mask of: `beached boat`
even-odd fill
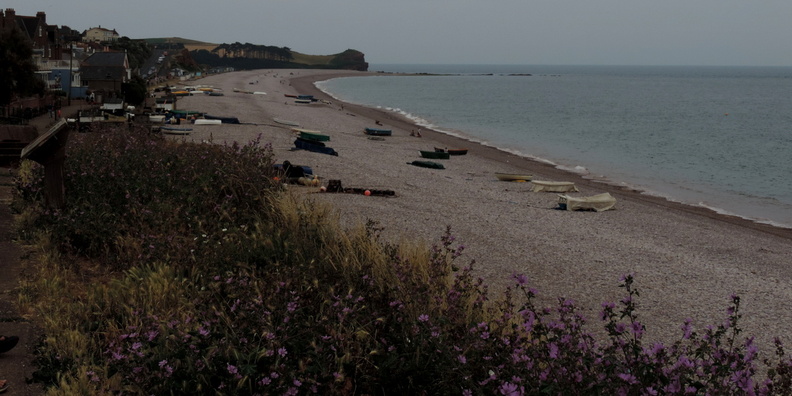
[[[161,114],[153,114],[149,115],[149,121],[153,123],[163,123],[165,119],[165,115]]]
[[[378,136],[391,136],[392,134],[392,130],[388,129],[381,129],[365,127],[365,133],[369,135]]]
[[[197,117],[202,116],[202,113],[198,111],[190,110],[170,110],[170,113],[174,116],[184,119],[189,117],[191,116],[195,116]]]
[[[542,181],[532,180],[531,182],[533,186],[532,189],[533,192],[579,192],[573,182],[559,181]]]
[[[294,121],[286,120],[277,118],[273,118],[273,121],[279,124],[281,124],[291,126],[299,126],[299,123]]]
[[[300,104],[308,104],[312,103],[312,101],[308,99],[297,99],[293,102]]]
[[[218,125],[222,124],[222,120],[206,119],[195,119],[193,123],[196,125]]]
[[[314,131],[299,131],[299,137],[305,139],[315,141],[329,141],[331,136],[324,134]]]
[[[597,195],[586,197],[574,197],[566,195],[559,195],[559,209],[571,211],[580,210],[590,210],[598,212],[609,210],[613,208],[617,200],[608,193],[603,193]]]
[[[297,95],[291,94],[284,94],[285,97],[293,98],[297,98]]]
[[[160,129],[164,134],[177,135],[189,135],[192,130],[192,128],[175,127],[165,126],[161,126]]]
[[[437,152],[445,152],[449,154],[450,155],[465,155],[468,153],[468,149],[448,149],[435,147],[434,150]]]
[[[450,157],[449,153],[445,152],[430,151],[420,150],[420,154],[423,158],[436,159],[449,159]]]
[[[495,173],[496,178],[501,181],[524,182],[531,181],[533,177],[532,175],[516,174],[499,173]]]
[[[331,155],[338,156],[338,153],[333,149],[324,145],[326,144],[316,141],[308,140],[300,138],[297,138],[294,142],[295,147],[299,149]]]
[[[235,117],[231,117],[213,116],[205,113],[204,118],[208,120],[219,120],[222,122],[220,123],[229,124],[240,124],[239,118]]]
[[[431,161],[415,160],[417,161],[408,162],[408,164],[420,167],[435,169],[445,169],[445,168],[442,164],[435,162]]]

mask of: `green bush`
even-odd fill
[[[606,337],[594,338],[573,302],[561,299],[556,307],[537,307],[525,275],[513,274],[513,286],[492,300],[482,280],[474,277],[473,265],[458,265],[463,250],[450,231],[428,250],[418,243],[391,244],[381,241],[376,223],[344,231],[330,208],[286,191],[273,181],[272,152],[258,141],[232,146],[174,143],[140,130],[122,132],[109,130],[77,135],[69,144],[66,171],[66,209],[51,212],[42,205],[40,170],[26,165],[18,181],[15,206],[26,212],[20,235],[48,235],[52,243],[34,279],[22,285],[27,303],[37,314],[47,335],[39,348],[37,380],[49,384],[48,394],[339,394],[505,394],[790,394],[792,365],[779,342],[776,359],[761,358],[751,338],[740,338],[740,299],[733,295],[724,323],[697,331],[687,322],[678,341],[645,345],[634,279],[628,275],[620,281],[626,295],[619,303],[604,303],[601,315]],[[771,369],[763,376],[756,374],[759,361]]]

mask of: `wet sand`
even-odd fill
[[[755,335],[763,353],[772,353],[772,340],[776,335],[789,342],[788,328],[792,327],[792,269],[788,268],[792,257],[792,231],[719,214],[703,208],[679,204],[618,186],[603,184],[551,166],[423,128],[421,138],[410,136],[410,131],[420,128],[398,114],[336,101],[316,89],[312,82],[340,76],[376,75],[372,73],[324,70],[256,70],[217,75],[188,83],[209,85],[224,89],[225,96],[193,96],[180,99],[177,108],[238,117],[245,125],[194,126],[190,135],[172,138],[220,143],[247,142],[261,135],[261,142],[271,144],[277,160],[311,166],[325,183],[331,179],[341,180],[344,187],[394,190],[397,196],[388,198],[348,194],[319,194],[314,187],[291,187],[311,199],[329,202],[338,210],[343,225],[350,226],[372,219],[385,229],[383,237],[396,241],[404,238],[434,243],[450,225],[453,234],[465,247],[464,262],[475,260],[477,272],[494,291],[506,286],[512,273],[525,273],[545,304],[554,304],[558,297],[572,298],[586,317],[596,326],[601,302],[620,300],[619,278],[625,273],[635,274],[640,292],[639,317],[647,326],[647,338],[671,342],[680,336],[679,326],[689,317],[697,328],[722,323],[731,293],[741,296],[744,336]],[[574,196],[588,196],[607,191],[618,199],[614,210],[599,213],[557,211],[558,194],[532,192],[530,183],[499,182],[494,176],[495,172],[532,174],[536,180],[571,181],[581,190]],[[296,133],[273,119],[298,122],[301,128],[317,130],[332,136],[327,144],[339,153],[338,157],[292,149]],[[406,164],[420,159],[419,150],[431,150],[435,147],[469,148],[469,154],[440,161],[447,169],[435,170]],[[376,119],[394,134],[381,140],[371,140],[363,132],[364,127],[376,127]],[[283,94],[312,94],[331,103],[298,104]],[[262,92],[267,94],[234,93],[233,89]]]

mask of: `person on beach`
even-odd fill
[[[6,352],[14,348],[17,344],[19,340],[17,336],[0,336],[0,353]],[[0,393],[6,392],[9,388],[8,380],[2,379],[0,382]]]
[[[14,348],[17,344],[19,340],[20,339],[16,336],[0,336],[0,353],[4,353]]]

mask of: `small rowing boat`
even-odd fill
[[[381,129],[365,127],[365,133],[369,135],[376,136],[391,136],[392,134],[392,130],[388,129]]]
[[[331,155],[338,156],[338,153],[333,149],[329,147],[326,147],[324,143],[300,138],[297,138],[294,142],[295,147],[299,149]]]
[[[299,133],[300,138],[308,140],[317,141],[329,141],[331,136],[323,134],[318,131],[299,128],[292,128],[292,131]]]
[[[450,155],[465,155],[468,153],[468,149],[447,149],[435,147],[434,150],[437,152],[445,152],[449,154]]]
[[[222,124],[222,121],[218,119],[198,119],[194,120],[194,125],[218,125]]]
[[[164,134],[175,135],[189,135],[193,128],[168,127],[170,126],[161,126],[160,129]]]
[[[449,153],[445,152],[429,151],[420,150],[420,154],[423,158],[436,159],[449,159],[450,157]]]
[[[442,164],[435,162],[431,161],[415,160],[417,161],[408,162],[408,164],[420,167],[428,168],[433,169],[445,169],[445,168]]]
[[[292,126],[299,126],[299,123],[294,121],[286,120],[277,118],[273,118],[273,121],[280,124]]]

